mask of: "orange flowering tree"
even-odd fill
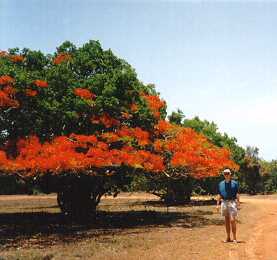
[[[211,143],[203,134],[199,133],[192,129],[171,123],[165,120],[161,120],[155,125],[156,133],[156,137],[154,143],[155,150],[160,152],[163,156],[166,169],[164,176],[160,176],[159,178],[154,178],[155,181],[150,183],[149,189],[155,194],[161,197],[168,202],[183,202],[190,199],[192,188],[192,181],[209,177],[214,177],[218,176],[222,169],[227,167],[237,171],[239,166],[231,159],[231,151],[227,148],[219,147]]]
[[[39,51],[12,49],[8,52],[0,51],[0,173],[15,175],[33,184],[37,184],[46,192],[57,192],[59,204],[63,213],[79,216],[93,214],[102,195],[106,193],[115,194],[129,184],[135,174],[145,174],[153,179],[172,178],[189,175],[198,178],[217,174],[223,166],[236,167],[229,158],[229,151],[212,146],[205,138],[192,130],[174,126],[165,121],[166,113],[166,102],[161,100],[152,85],[145,85],[139,81],[133,68],[123,60],[118,58],[109,50],[104,51],[98,41],[91,41],[78,48],[70,42],[63,43],[54,54],[45,55]]]
[[[152,134],[157,118],[165,118],[165,103],[157,98],[157,94],[151,85],[147,86],[139,81],[133,68],[123,60],[118,58],[109,50],[104,51],[98,41],[91,41],[78,48],[69,42],[62,43],[54,54],[45,55],[39,51],[12,49],[0,52],[0,171],[5,174],[13,174],[29,182],[37,184],[46,192],[57,191],[59,203],[64,213],[80,213],[84,209],[90,207],[93,212],[102,195],[106,193],[116,193],[131,181],[133,174],[140,172],[156,173],[164,171],[163,157],[151,150],[152,142]]]

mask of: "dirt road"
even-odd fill
[[[186,228],[175,226],[168,229],[160,230],[156,229],[142,236],[145,243],[123,250],[115,256],[111,255],[107,256],[99,256],[99,259],[173,259],[196,260],[256,260],[277,260],[277,252],[276,248],[277,242],[277,196],[242,196],[242,206],[239,215],[238,232],[239,244],[229,243],[222,243],[225,237],[224,227],[223,223],[218,222],[213,225],[209,225],[198,228]],[[138,236],[136,241],[140,241],[142,237]],[[217,221],[221,218],[217,216]],[[214,212],[210,214],[216,215]]]
[[[253,236],[249,238],[249,242],[246,246],[246,251],[248,259],[267,260],[272,260],[277,259],[277,252],[276,248],[277,242],[277,200],[272,199],[268,198],[245,198],[244,201],[251,204],[255,206],[259,212],[260,219],[256,221],[255,225],[253,227]]]
[[[239,259],[246,260],[273,260],[277,259],[277,201],[276,197],[264,196],[256,197],[242,197],[242,208],[240,212],[238,228],[239,240],[239,244],[229,243],[221,243],[221,237],[223,240],[225,235],[223,226],[205,227],[198,230],[193,230],[189,236],[187,236],[179,230],[171,230],[167,235],[167,243],[161,243],[148,250],[144,251],[138,259],[178,259],[201,260],[219,260],[224,259],[235,260]]]
[[[277,202],[277,196],[241,196],[242,204],[238,219],[238,244],[230,243],[221,243],[225,238],[224,224],[221,216],[217,213],[214,205],[198,206],[179,206],[167,208],[155,203],[155,197],[145,194],[122,194],[115,199],[108,197],[103,199],[99,209],[108,212],[96,226],[73,226],[60,223],[59,210],[56,206],[56,195],[38,196],[0,196],[0,259],[10,260],[17,259],[86,259],[111,260],[148,259],[221,260],[277,260]],[[152,203],[145,204],[146,200]]]

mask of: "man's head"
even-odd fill
[[[228,180],[226,181],[231,180],[231,176],[232,176],[231,170],[227,168],[227,169],[224,170],[223,173],[225,180]]]

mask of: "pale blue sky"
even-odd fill
[[[167,101],[169,111],[180,108],[188,118],[195,116],[212,121],[218,124],[220,130],[236,137],[242,146],[251,145],[260,147],[260,155],[266,159],[277,159],[277,152],[275,139],[277,131],[277,119],[275,115],[277,105],[277,2],[253,2],[245,1],[219,2],[153,1],[110,1],[64,0],[30,1],[0,0],[0,49],[4,50],[11,47],[27,47],[41,50],[48,53],[54,51],[57,46],[67,39],[79,46],[91,39],[99,40],[105,49],[110,48],[120,57],[125,59],[136,69],[139,79],[146,83],[154,83],[163,98]]]

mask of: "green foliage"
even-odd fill
[[[261,167],[260,162],[258,155],[258,148],[249,146],[246,148],[246,152],[244,160],[241,166],[238,178],[240,184],[240,188],[241,192],[253,194],[255,194],[262,191],[263,190],[263,186],[261,173],[260,171]]]
[[[131,126],[137,126],[148,129],[152,128],[155,121],[145,102],[141,97],[141,92],[151,93],[156,91],[152,86],[144,85],[139,81],[133,68],[125,61],[115,56],[111,50],[103,50],[98,41],[90,41],[79,48],[67,41],[58,47],[54,55],[45,55],[39,51],[34,51],[26,48],[21,51],[17,48],[8,50],[10,54],[23,56],[25,60],[16,63],[7,58],[0,58],[0,75],[9,75],[15,78],[16,98],[20,102],[20,107],[1,110],[0,121],[0,134],[5,131],[6,135],[0,140],[3,144],[6,139],[17,139],[32,134],[37,135],[42,140],[50,139],[54,136],[64,135],[72,133],[89,134],[103,130],[105,126],[94,125],[90,123],[91,116],[106,113],[115,118],[120,118],[122,112],[130,111],[130,104],[135,103],[139,105],[139,110],[134,115],[133,119],[125,122]],[[84,87],[96,95],[95,100],[86,100],[74,95],[74,89]],[[50,87],[40,88],[34,84],[34,80],[42,80],[47,82]],[[26,95],[26,89],[38,90],[38,95],[31,97]],[[55,64],[55,59],[65,53],[69,57],[63,61]]]
[[[171,115],[168,116],[168,118],[170,122],[175,124],[178,125],[182,125],[182,122],[185,117],[184,113],[179,109],[178,108],[177,112],[173,111],[171,114]]]
[[[273,160],[269,162],[267,161],[260,161],[261,167],[261,173],[263,181],[264,191],[266,193],[268,193],[277,192],[277,160]]]

